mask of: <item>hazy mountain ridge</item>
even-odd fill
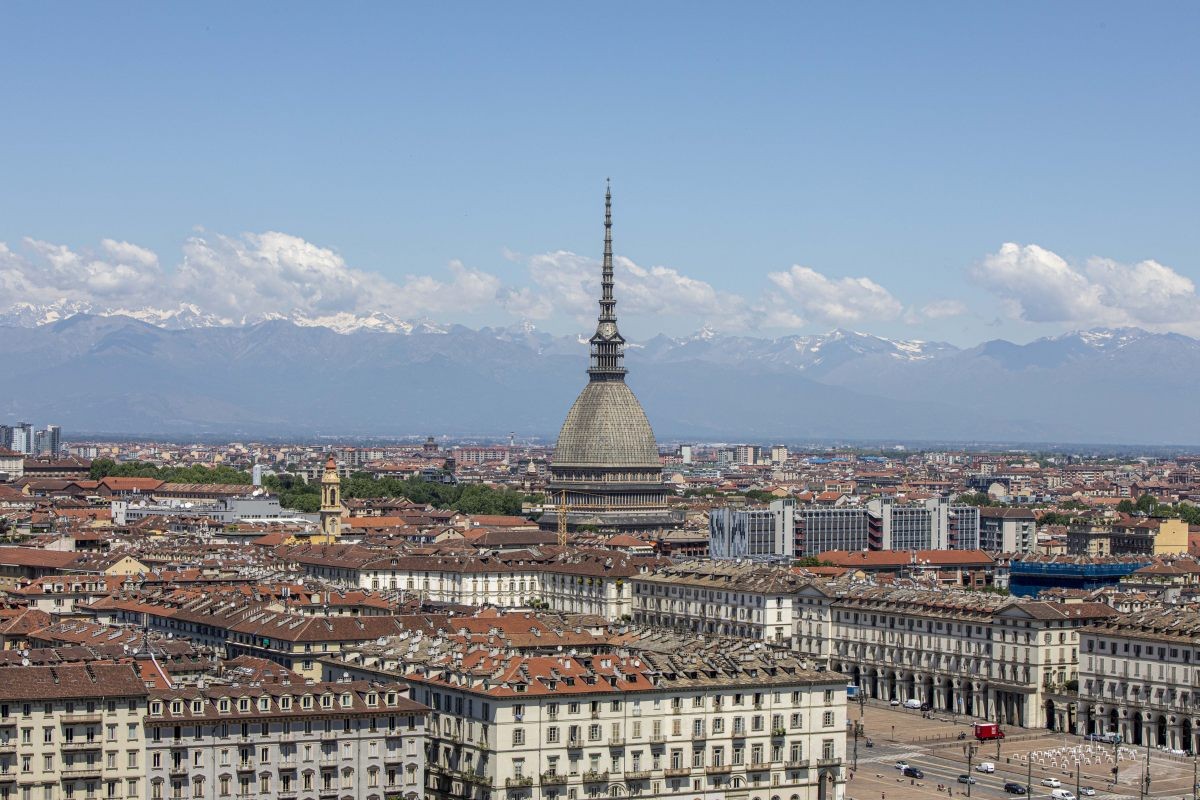
[[[379,319],[361,326],[344,319],[338,328],[280,318],[239,326],[181,323],[176,327],[123,316],[78,314],[61,319],[3,327],[10,391],[0,394],[0,421],[50,418],[74,431],[167,433],[502,434],[509,430],[552,437],[586,378],[586,342],[577,336],[552,336],[527,324],[481,329]],[[1200,340],[1133,329],[1099,329],[1015,344],[998,339],[964,350],[945,343],[887,339],[848,331],[771,339],[703,332],[691,337],[658,337],[628,347],[629,382],[639,395],[660,438],[701,437],[773,441],[824,439],[928,439],[974,441],[1050,441],[1187,444],[1200,442],[1200,429],[1190,404],[1200,369]]]

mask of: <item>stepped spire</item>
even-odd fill
[[[624,340],[618,331],[615,308],[616,302],[613,295],[614,281],[612,244],[611,185],[606,182],[605,206],[605,230],[601,288],[600,311],[596,333],[590,338],[591,361],[589,371],[591,381],[623,380],[626,372],[622,364]]]

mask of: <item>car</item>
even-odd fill
[[[1096,791],[1093,787],[1089,786],[1085,786],[1080,789],[1080,795],[1083,796],[1091,797],[1096,795]]]
[[[996,768],[994,762],[984,761],[975,766],[975,770],[979,772],[991,774],[995,772]]]
[[[903,706],[907,709],[911,709],[916,710],[922,708],[922,704],[919,700],[913,699],[908,700],[904,701]]]
[[[1010,781],[1005,783],[1003,788],[1006,793],[1020,795],[1025,795],[1027,792],[1026,787],[1022,784]]]
[[[909,768],[909,765],[907,761],[902,760],[895,763],[895,768],[899,770],[904,770]]]
[[[1055,788],[1050,793],[1051,800],[1077,800],[1074,794],[1066,789],[1060,788]]]
[[[976,779],[972,776],[968,774],[963,774],[958,776],[957,782],[963,784],[973,784],[977,783]]]
[[[892,699],[889,704],[889,705],[893,707],[897,707],[901,705],[901,701],[897,699]]]
[[[1041,785],[1052,788],[1061,788],[1062,785],[1060,780],[1056,778],[1050,777],[1051,778],[1046,778],[1041,781]]]
[[[902,776],[920,779],[925,778],[923,771],[915,767],[909,766],[902,771]]]

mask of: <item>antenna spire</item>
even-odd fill
[[[588,371],[591,380],[624,380],[625,369],[622,364],[624,340],[618,330],[615,310],[613,257],[612,246],[611,181],[606,178],[604,251],[603,253],[600,310],[596,332],[590,340],[591,350],[591,365]]]

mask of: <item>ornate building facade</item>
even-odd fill
[[[656,441],[645,412],[625,381],[626,370],[623,364],[624,340],[618,329],[615,307],[612,246],[611,191],[605,197],[605,233],[599,318],[596,331],[590,340],[589,381],[569,411],[559,435],[550,470],[547,512],[542,519],[543,527],[550,529],[557,527],[559,510],[565,506],[567,527],[571,530],[594,529],[603,532],[654,532],[681,526],[683,517],[667,507],[668,486],[664,482]]]

